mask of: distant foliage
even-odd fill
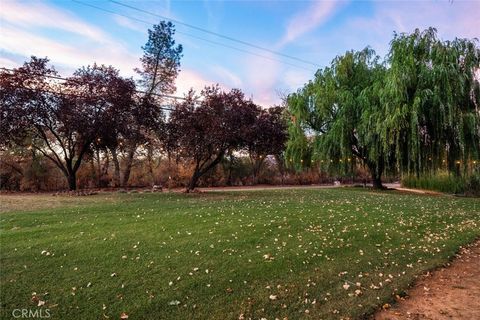
[[[330,66],[318,71],[314,79],[296,92],[288,96],[287,103],[291,117],[289,125],[290,138],[287,144],[287,157],[296,168],[317,164],[331,172],[353,171],[357,161],[369,168],[374,186],[381,187],[381,177],[384,172],[419,176],[447,170],[457,176],[468,176],[472,172],[468,168],[480,160],[480,94],[479,73],[480,51],[477,40],[459,39],[444,41],[438,39],[436,30],[431,28],[424,31],[417,30],[411,34],[395,34],[389,53],[383,63],[369,47],[359,52],[351,51],[334,59]]]
[[[186,191],[191,191],[197,186],[199,179],[220,164],[226,155],[232,156],[234,152],[247,151],[252,158],[259,158],[272,154],[282,152],[284,143],[286,139],[285,126],[282,119],[280,109],[263,110],[251,101],[246,99],[240,90],[234,89],[227,93],[215,86],[205,88],[197,98],[193,91],[184,102],[177,105],[170,115],[167,125],[167,137],[166,149],[191,165],[194,169]]]
[[[153,28],[148,30],[148,41],[142,48],[144,52],[142,59],[141,57],[142,68],[136,70],[141,77],[140,86],[144,88],[149,96],[152,93],[162,94],[175,92],[175,87],[174,82],[179,72],[180,62],[183,49],[182,45],[175,46],[175,41],[173,37],[175,32],[174,25],[170,22],[161,21],[160,23],[153,26]]]
[[[382,104],[386,111],[384,121],[380,127],[385,147],[394,152],[396,163],[403,172],[419,174],[445,169],[458,175],[470,165],[471,161],[480,159],[480,79],[478,73],[480,69],[480,50],[477,40],[460,39],[456,38],[452,41],[441,41],[433,27],[424,31],[417,30],[411,34],[395,34],[387,61],[389,66],[382,98]]]
[[[442,192],[456,194],[463,194],[476,196],[480,196],[480,174],[476,173],[466,177],[458,176],[444,172],[433,175],[423,175],[419,177],[413,176],[408,176],[402,179],[402,185],[409,188],[415,188]]]
[[[378,62],[378,58],[373,50],[367,48],[359,52],[349,52],[333,60],[331,65],[317,72],[314,80],[309,82],[305,87],[292,94],[288,97],[287,102],[291,117],[289,132],[290,138],[287,149],[287,156],[298,168],[316,162],[325,170],[332,172],[346,172],[354,170],[357,161],[369,168],[375,186],[381,188],[381,177],[385,168],[385,163],[388,159],[388,151],[381,142],[380,132],[374,129],[383,119],[383,111],[380,103],[379,94],[385,74],[385,67]]]
[[[12,73],[4,72],[0,73],[1,92],[2,124],[4,119],[8,121],[8,126],[4,129],[5,145],[16,145],[34,150],[50,160],[58,167],[68,180],[70,190],[76,190],[76,174],[85,155],[90,151],[92,144],[102,138],[102,132],[115,125],[111,120],[113,115],[122,112],[122,106],[130,105],[134,89],[134,82],[119,77],[118,71],[111,67],[94,65],[79,69],[63,83],[57,83],[51,80],[58,75],[54,68],[48,66],[48,59],[39,59],[33,56],[31,61],[16,69]]]

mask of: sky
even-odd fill
[[[48,58],[62,76],[70,76],[75,69],[95,63],[115,66],[126,77],[137,77],[133,69],[140,66],[141,48],[147,40],[147,31],[152,25],[167,18],[177,20],[175,39],[184,49],[179,76],[176,81],[177,95],[182,97],[191,87],[198,91],[207,85],[218,84],[226,90],[239,88],[257,103],[265,107],[281,103],[282,97],[297,90],[314,77],[315,71],[328,65],[334,57],[350,50],[360,50],[370,45],[382,58],[386,55],[394,32],[411,32],[416,28],[424,29],[431,26],[437,28],[440,39],[449,40],[456,38],[480,38],[480,0],[474,1],[441,0],[433,1],[247,1],[178,1],[168,0],[146,1],[102,1],[98,0],[24,1],[0,0],[0,67],[12,68],[20,66],[32,55]]]

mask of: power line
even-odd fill
[[[83,96],[73,93],[58,92],[44,89],[36,88],[31,88],[24,86],[14,86],[17,88],[21,88],[32,91],[39,91],[47,93],[56,94],[67,96],[70,96],[82,98]],[[67,81],[69,79],[58,76],[49,75],[33,74],[34,75],[42,76],[48,78],[59,80]],[[169,95],[164,95],[153,93],[152,94],[152,95],[174,99],[188,100],[184,97],[173,96]],[[174,109],[175,108],[164,106],[159,106],[160,109],[168,111],[173,111]],[[10,72],[16,70],[2,67],[1,70],[5,70]],[[135,90],[136,94],[137,93],[145,94],[146,92]]]
[[[187,100],[187,98],[178,96],[168,95],[164,94],[150,93],[152,95],[164,98],[168,98],[178,100],[178,99],[183,100]],[[42,76],[44,77],[53,79],[66,81],[72,79],[65,78],[60,76],[48,75],[38,74],[34,74],[32,75]],[[1,67],[0,69],[3,70],[10,72],[14,72],[16,70],[9,68]],[[135,93],[146,94],[146,92],[138,90],[135,90]],[[50,92],[53,93],[55,92]]]
[[[19,88],[24,89],[35,92],[41,91],[39,92],[50,93],[56,95],[69,96],[81,98],[84,98],[84,96],[78,94],[61,92],[57,92],[45,89],[35,88],[31,88],[24,86],[15,86],[15,88]],[[159,109],[169,111],[174,111],[174,108],[162,106],[158,106]]]
[[[168,20],[180,25],[183,25],[187,27],[207,33],[222,38],[248,46],[254,48],[271,53],[304,63],[312,65],[316,67],[320,67],[319,65],[313,62],[296,57],[289,55],[276,51],[241,40],[225,35],[203,28],[196,26],[174,19],[150,12],[142,9],[113,0],[108,0],[111,2],[118,5],[147,14],[158,17],[162,19]]]
[[[271,53],[317,67],[321,67],[318,64],[279,52],[240,40],[198,27],[184,23],[180,21],[159,15],[128,5],[115,1],[110,1],[110,2],[157,17],[174,22],[177,24],[182,25],[213,35],[257,49]],[[181,31],[176,30],[176,33],[181,34],[204,41],[210,43],[256,56],[273,61],[279,62],[288,65],[313,72],[315,72],[315,70],[270,57],[226,44],[207,39]],[[89,7],[125,18],[150,25],[155,23],[148,21],[133,17],[107,9],[77,0],[72,0],[72,1],[81,5]]]
[[[298,68],[306,70],[311,72],[315,72],[314,70],[304,67],[300,66],[281,60],[273,58],[263,55],[259,54],[246,50],[236,47],[217,42],[193,35],[178,31],[176,31],[180,34],[183,34],[203,41],[228,48],[242,52],[259,57],[273,61],[279,62],[288,65]]]

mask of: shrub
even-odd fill
[[[456,194],[480,195],[480,174],[474,173],[466,177],[457,176],[443,172],[435,175],[426,175],[418,177],[412,176],[407,176],[402,179],[402,185],[406,187],[430,190]]]

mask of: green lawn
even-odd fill
[[[122,312],[128,313],[130,319],[284,319],[317,319],[362,318],[409,287],[418,274],[445,263],[463,245],[480,236],[480,199],[416,195],[342,188],[338,189],[309,189],[206,193],[202,194],[123,194],[59,200],[52,205],[47,196],[38,196],[29,208],[18,195],[15,202],[7,196],[0,197],[0,201],[7,204],[0,215],[1,223],[1,319],[12,319],[13,309],[50,309],[51,319],[119,319]],[[43,201],[47,208],[41,209]]]

